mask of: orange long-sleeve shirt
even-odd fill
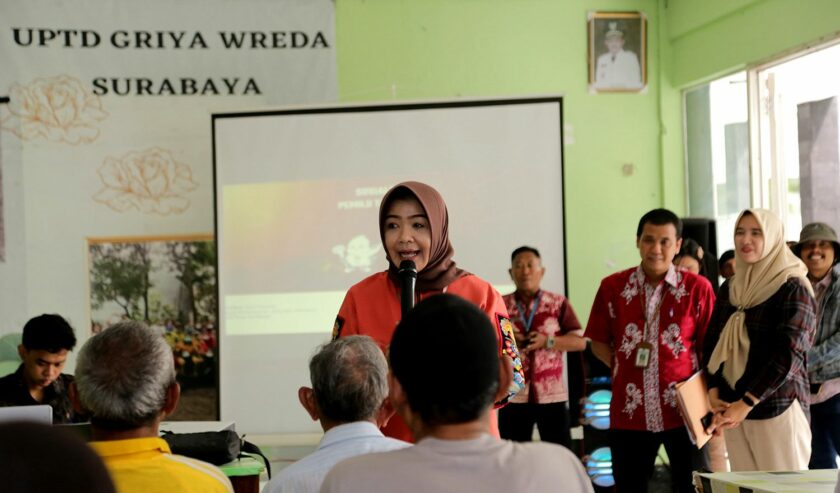
[[[338,314],[333,334],[334,338],[351,335],[367,335],[374,339],[383,351],[387,350],[395,328],[401,318],[399,288],[389,279],[387,271],[372,275],[351,287],[346,295]],[[513,339],[512,326],[508,318],[508,312],[501,296],[489,283],[474,275],[467,275],[452,282],[442,291],[430,291],[418,293],[419,300],[444,292],[461,297],[473,303],[486,313],[496,328],[500,346],[500,352],[511,358],[514,368],[514,381],[521,387],[524,383],[518,352]],[[413,441],[410,431],[399,416],[394,416],[382,431],[388,436],[408,441]],[[491,435],[499,436],[496,414],[494,411],[491,415]]]

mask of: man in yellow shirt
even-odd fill
[[[126,320],[90,338],[78,354],[75,382],[71,385],[70,392],[74,406],[90,415],[93,441],[91,445],[103,459],[115,483],[118,493],[190,492],[233,492],[231,483],[219,469],[208,463],[172,454],[166,442],[159,437],[158,427],[163,418],[174,411],[180,396],[180,387],[176,381],[172,352],[162,336],[141,323]]]

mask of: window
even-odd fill
[[[750,206],[772,209],[784,221],[787,240],[796,240],[803,224],[815,221],[827,222],[840,232],[840,107],[840,71],[833,68],[840,66],[840,44],[835,44],[722,78],[684,92],[685,136],[685,153],[689,216],[715,218],[717,225],[718,253],[731,248],[734,223],[741,210]]]
[[[838,101],[840,94],[840,72],[834,68],[840,65],[840,43],[778,64],[760,68],[755,71],[757,136],[756,146],[757,156],[753,156],[753,166],[757,174],[754,204],[769,208],[779,214],[785,225],[788,240],[796,240],[803,224],[815,221],[827,222],[837,229],[840,225],[840,163],[838,123]]]
[[[718,235],[717,253],[731,248],[732,240],[730,232],[734,230],[734,223],[741,210],[750,206],[748,107],[746,72],[741,72],[688,91],[684,94],[685,114],[687,179],[690,217],[716,218]]]

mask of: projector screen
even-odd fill
[[[388,267],[377,224],[380,199],[394,184],[408,180],[426,182],[442,193],[450,215],[450,237],[458,266],[489,281],[503,294],[514,290],[508,273],[511,250],[526,243],[540,249],[547,270],[543,287],[565,294],[565,260],[562,156],[562,99],[544,98],[325,108],[213,115],[216,230],[218,248],[221,412],[223,420],[237,421],[237,430],[256,433],[300,433],[320,430],[297,403],[297,387],[309,384],[307,361],[319,344],[328,341],[339,306],[349,286]]]

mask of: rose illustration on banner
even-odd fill
[[[58,76],[38,78],[26,85],[12,84],[10,91],[10,101],[7,114],[0,121],[0,128],[7,130],[25,141],[44,139],[51,142],[75,145],[91,143],[98,138],[100,131],[97,125],[109,115],[103,108],[100,98],[88,92],[79,79],[65,75]]]
[[[121,157],[107,157],[98,172],[104,187],[93,196],[94,200],[106,205],[115,211],[120,212],[136,209],[143,213],[165,215],[182,213],[189,208],[190,202],[186,194],[198,187],[198,183],[193,180],[191,168],[187,164],[176,161],[171,151],[155,147],[137,152],[131,152]]]

